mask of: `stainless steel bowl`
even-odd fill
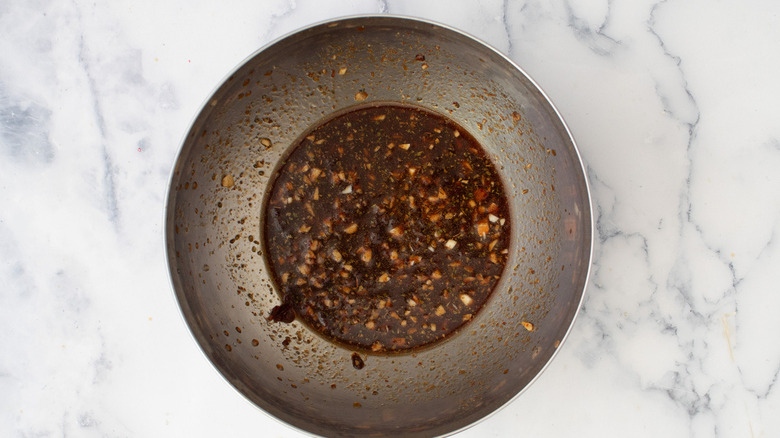
[[[452,28],[429,22],[389,16],[361,16],[316,24],[280,39],[251,56],[224,81],[204,105],[183,142],[171,177],[166,210],[166,248],[173,287],[188,327],[210,361],[238,391],[262,409],[298,429],[326,436],[422,436],[443,435],[465,428],[512,400],[540,374],[566,337],[579,307],[588,275],[592,242],[592,221],[587,183],[575,143],[557,111],[538,87],[518,67],[494,49]],[[388,101],[418,105],[454,120],[479,140],[500,171],[511,201],[512,241],[507,269],[487,304],[465,328],[444,342],[412,354],[364,355],[365,369],[353,368],[350,350],[327,341],[296,320],[291,324],[272,323],[265,318],[280,300],[263,255],[262,208],[274,170],[302,132],[331,114],[357,104],[362,96],[363,102]],[[523,321],[534,323],[533,332],[523,327]]]

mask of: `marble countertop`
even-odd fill
[[[779,436],[780,310],[780,170],[780,3],[769,0],[746,2],[589,0],[452,2],[275,0],[259,2],[111,2],[12,0],[0,3],[0,203],[0,388],[0,436],[161,436],[302,437],[249,404],[213,370],[186,329],[170,288],[163,248],[163,207],[169,173],[182,137],[203,101],[232,67],[270,40],[312,22],[355,13],[394,13],[431,19],[462,29],[490,43],[521,65],[555,102],[578,141],[591,185],[597,232],[592,271],[584,305],[567,342],[542,377],[507,407],[459,437],[605,437],[766,437]]]

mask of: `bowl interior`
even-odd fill
[[[172,282],[185,319],[205,354],[226,379],[256,405],[293,426],[320,435],[373,436],[425,436],[446,434],[470,425],[511,400],[539,374],[565,336],[578,309],[587,277],[591,243],[591,216],[586,182],[576,148],[560,117],[532,81],[503,56],[460,32],[434,24],[394,16],[350,18],[313,26],[279,40],[248,59],[208,99],[186,137],[172,175],[167,208],[166,239]],[[330,343],[297,321],[290,324],[272,323],[265,318],[280,301],[263,256],[262,217],[264,198],[274,171],[299,136],[318,121],[347,107],[379,101],[418,105],[456,121],[482,144],[501,174],[511,205],[512,240],[507,268],[488,303],[466,327],[448,340],[412,354],[364,355],[365,369],[352,368],[349,349]],[[535,330],[524,329],[523,321],[533,322]]]

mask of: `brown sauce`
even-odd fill
[[[264,211],[266,248],[272,275],[282,294],[283,303],[272,310],[269,319],[289,323],[296,316],[324,336],[344,344],[376,352],[405,351],[441,340],[471,320],[488,298],[505,268],[510,237],[508,203],[498,172],[474,138],[451,121],[427,111],[411,107],[385,104],[356,109],[331,119],[313,129],[300,142],[278,170]]]

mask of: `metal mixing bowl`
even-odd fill
[[[564,340],[578,310],[588,275],[592,242],[592,221],[587,183],[575,143],[557,111],[530,78],[506,57],[471,37],[441,24],[389,16],[362,16],[317,24],[281,38],[245,60],[205,103],[184,140],[171,177],[166,210],[166,244],[172,284],[186,322],[206,356],[231,385],[260,408],[295,427],[311,433],[330,436],[428,436],[448,434],[471,425],[512,400],[540,374]],[[328,115],[354,105],[374,101],[411,103],[448,117],[469,131],[482,145],[498,169],[510,198],[512,237],[507,268],[487,304],[463,330],[437,345],[411,354],[363,355],[365,369],[353,368],[349,349],[329,342],[296,320],[290,324],[274,323],[265,319],[280,299],[264,258],[262,211],[274,170],[302,133]],[[523,321],[534,323],[534,331],[526,330]]]

